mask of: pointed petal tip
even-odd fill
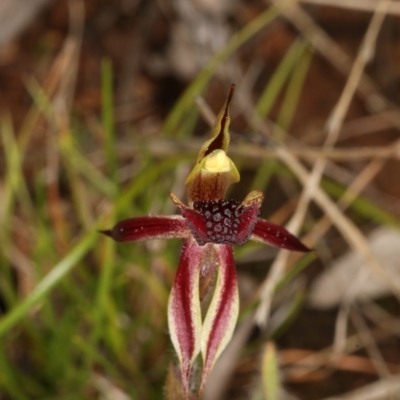
[[[171,192],[169,192],[169,196],[173,203],[174,203],[179,209],[182,204],[183,204],[175,194]]]
[[[258,218],[257,222],[253,231],[251,239],[280,248],[292,251],[305,252],[309,252],[313,250],[309,248],[304,244],[294,235],[289,232],[281,226],[272,223],[264,219]]]
[[[230,91],[227,99],[227,105],[229,105],[233,97],[235,90],[236,85],[233,82],[230,87]]]
[[[101,233],[112,238],[113,239],[118,242],[132,242],[141,240],[158,239],[179,239],[186,238],[190,232],[184,219],[180,216],[171,215],[169,216],[144,216],[131,218],[118,222],[113,228],[106,230],[97,230]]]
[[[259,208],[260,208],[263,202],[264,198],[265,197],[263,192],[259,190],[253,190],[248,194],[242,202],[241,205],[245,207],[255,206]]]
[[[228,149],[229,145],[230,138],[229,129],[230,120],[229,113],[229,107],[232,100],[235,89],[235,85],[231,85],[230,91],[222,108],[218,114],[211,130],[210,134],[209,139],[205,141],[200,150],[197,160],[197,164],[201,162],[206,156],[210,154],[215,150],[222,150],[226,153]],[[190,177],[194,171],[189,175]],[[187,180],[186,184],[189,182]]]
[[[300,241],[299,242],[299,249],[296,251],[303,252],[311,252],[315,250],[313,249],[308,247],[303,243]]]
[[[98,230],[98,232],[107,236],[112,237],[112,230],[108,229],[109,230]]]

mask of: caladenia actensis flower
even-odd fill
[[[249,193],[243,201],[229,200],[224,199],[227,188],[240,179],[238,170],[226,153],[229,145],[229,105],[233,95],[233,84],[230,93],[214,124],[209,138],[200,149],[196,164],[186,181],[188,206],[181,202],[173,193],[169,195],[180,211],[182,215],[162,216],[147,216],[128,219],[120,222],[110,230],[102,232],[120,242],[165,238],[180,238],[184,241],[182,253],[169,299],[168,310],[168,320],[170,336],[179,359],[184,397],[190,397],[190,380],[191,370],[197,356],[201,353],[203,361],[202,377],[197,389],[200,394],[207,378],[217,359],[232,337],[239,311],[237,282],[232,245],[242,245],[250,239],[284,249],[305,252],[310,250],[284,228],[257,217],[264,197],[262,192],[257,190]]]

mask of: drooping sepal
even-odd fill
[[[200,351],[200,345],[202,325],[199,291],[199,280],[204,248],[199,246],[193,239],[188,239],[184,245],[183,250],[171,292],[168,305],[168,323],[171,340],[179,359],[181,370],[183,387],[186,395],[189,393],[189,382],[191,368],[196,357]]]
[[[206,200],[219,200],[223,198],[227,189],[231,184],[239,181],[240,177],[239,173],[235,165],[230,158],[226,155],[228,148],[230,139],[229,130],[230,119],[229,114],[229,107],[234,91],[235,86],[233,84],[227,99],[225,103],[217,117],[210,134],[210,138],[204,143],[199,152],[196,164],[194,168],[186,180],[187,191],[190,205],[195,201]]]
[[[119,242],[125,242],[142,240],[155,239],[187,238],[190,232],[183,217],[173,215],[175,216],[148,216],[132,218],[124,220],[116,224],[112,229],[99,231],[102,233],[110,237]]]
[[[294,251],[305,252],[312,251],[307,247],[295,236],[282,227],[274,224],[266,220],[259,218],[257,221],[250,239],[256,241],[276,247]]]
[[[228,148],[230,140],[229,129],[230,119],[229,112],[229,108],[234,92],[236,86],[232,83],[230,91],[226,100],[223,106],[218,115],[210,133],[210,137],[202,146],[200,150],[198,155],[197,162],[198,163],[206,156],[210,154],[215,150],[220,149],[226,152]]]
[[[200,388],[200,393],[203,389],[207,378],[219,356],[229,342],[233,334],[237,319],[239,310],[239,303],[237,281],[232,248],[230,245],[216,245],[214,248],[218,264],[216,285],[213,296],[204,321],[201,339],[201,349],[203,360],[203,367],[202,380]]]

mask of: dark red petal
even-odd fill
[[[203,254],[207,249],[207,247],[201,247],[192,239],[185,243],[169,299],[168,310],[168,321],[171,340],[178,355],[181,367],[183,387],[187,394],[189,391],[189,381],[190,371],[193,363],[200,350],[201,329],[202,329],[201,313],[199,293],[199,280]]]
[[[217,255],[218,273],[216,285],[213,297],[205,318],[202,333],[201,348],[204,363],[201,387],[201,391],[214,364],[232,337],[238,316],[239,307],[238,288],[232,248],[231,245],[216,245],[215,250]]]
[[[208,229],[206,226],[207,221],[203,215],[196,211],[187,207],[187,208],[181,210],[184,218],[198,244],[202,246],[207,243],[212,241],[207,234]]]
[[[99,231],[119,242],[138,241],[138,240],[155,239],[186,238],[190,233],[185,221],[181,216],[146,216],[123,220],[116,225],[110,230]]]
[[[246,243],[249,239],[253,231],[258,219],[259,211],[259,206],[253,205],[243,209],[243,213],[239,217],[240,222],[239,225],[238,232],[233,243],[239,245]]]
[[[251,239],[257,241],[277,247],[289,250],[297,251],[302,252],[307,252],[312,251],[304,245],[298,238],[290,233],[284,228],[262,219],[259,217],[255,226],[252,234]]]

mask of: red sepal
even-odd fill
[[[183,218],[179,216],[143,216],[124,220],[116,224],[112,229],[100,231],[102,233],[110,237],[119,242],[123,242],[143,240],[154,239],[184,238],[188,236],[190,232]]]
[[[304,245],[297,237],[293,235],[284,228],[278,225],[276,225],[264,219],[258,218],[257,222],[254,228],[252,235],[250,239],[274,246],[275,247],[281,248],[289,250],[303,252],[307,252],[312,251]]]

